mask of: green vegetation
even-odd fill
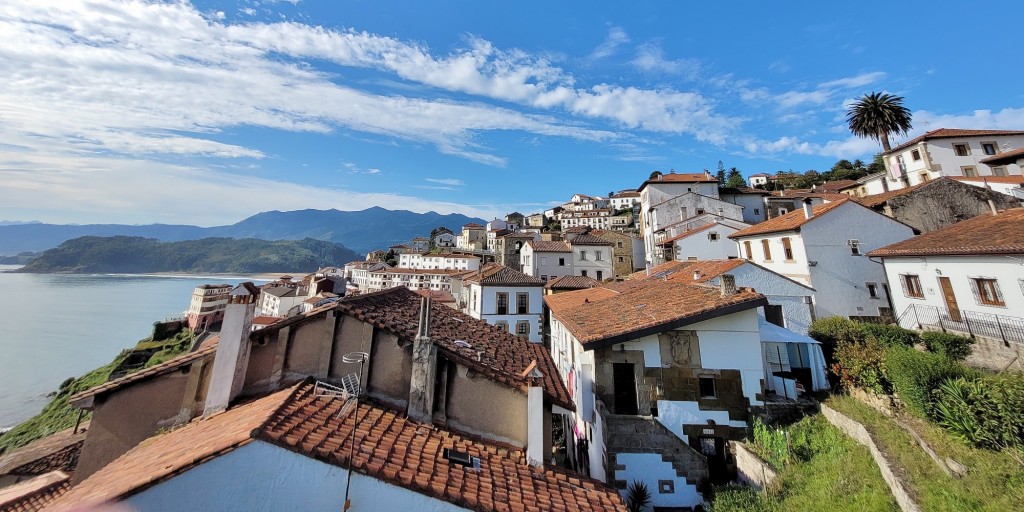
[[[886,93],[873,92],[854,101],[848,108],[846,118],[850,130],[855,136],[874,139],[882,144],[884,153],[891,150],[889,139],[889,134],[906,135],[912,127],[910,110],[903,105],[904,98]]]
[[[935,403],[931,416],[933,420],[948,430],[954,437],[978,447],[1016,452],[1018,457],[1024,457],[1024,375],[1018,374],[989,375],[978,378],[953,378],[942,383],[934,393]]]
[[[921,339],[928,351],[935,353],[943,354],[952,360],[961,361],[967,358],[971,353],[974,342],[971,338],[944,332],[926,332],[921,335]]]
[[[968,370],[941,354],[928,353],[909,348],[892,348],[885,355],[885,363],[886,376],[893,390],[912,411],[922,417],[927,417],[932,414],[933,401],[932,392],[947,379],[964,375]]]
[[[23,267],[20,272],[128,273],[165,272],[192,272],[247,273],[283,271],[312,271],[325,266],[341,264],[358,258],[357,254],[340,245],[308,238],[302,240],[272,241],[254,239],[210,238],[177,242],[161,242],[155,239],[123,236],[106,237],[86,236],[66,241],[56,248],[46,251]]]
[[[777,430],[767,435],[763,431],[761,439],[770,439],[770,446],[759,446],[756,439],[752,446],[758,452],[779,450],[779,444],[789,438],[784,463],[778,469],[779,478],[762,496],[751,490],[742,490],[730,487],[716,489],[712,508],[714,512],[807,510],[854,511],[891,511],[897,508],[881,475],[866,449],[848,438],[819,415],[806,417],[783,430]]]
[[[938,426],[913,417],[901,418],[943,459],[950,458],[967,467],[967,473],[961,478],[948,476],[918,445],[911,435],[895,424],[893,420],[851,397],[835,396],[828,400],[828,405],[861,423],[871,432],[875,441],[899,470],[901,477],[922,510],[937,511],[987,510],[994,511],[1017,510],[1024,501],[1024,472],[1019,459],[1012,451],[995,452],[965,445]]]
[[[184,329],[168,339],[154,342],[151,338],[142,339],[133,349],[125,349],[108,364],[93,370],[79,377],[65,380],[51,400],[40,413],[15,427],[0,437],[0,454],[6,453],[41,438],[74,426],[79,416],[79,410],[71,407],[68,400],[71,396],[107,382],[112,374],[128,374],[154,365],[176,356],[188,350],[191,344],[191,331]],[[132,360],[142,360],[142,364],[132,365]],[[89,419],[90,415],[87,411],[83,416],[83,420]]]

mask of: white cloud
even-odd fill
[[[659,73],[679,75],[688,81],[696,79],[700,69],[700,63],[695,59],[681,59],[671,60],[665,58],[664,51],[658,44],[651,42],[638,46],[635,57],[631,63],[635,68],[648,73]]]
[[[784,136],[772,141],[749,141],[744,144],[744,149],[753,156],[766,154],[771,155],[782,153],[787,153],[822,156],[836,158],[854,159],[872,155],[881,150],[880,145],[873,140],[856,137],[851,137],[841,140],[830,140],[823,144],[802,141],[795,137]]]
[[[888,75],[884,72],[877,71],[860,74],[852,77],[847,77],[829,81],[822,83],[818,86],[821,89],[856,88],[875,83],[883,79]]]
[[[438,184],[450,186],[463,186],[465,185],[464,181],[460,179],[450,178],[426,178],[425,181]]]
[[[915,136],[930,130],[942,128],[1024,130],[1024,108],[1005,108],[998,111],[986,110],[976,110],[968,114],[940,114],[925,110],[917,111],[913,113],[912,121],[915,129],[911,133]]]
[[[590,59],[602,59],[610,56],[615,53],[618,47],[623,44],[628,43],[630,39],[624,30],[620,27],[612,26],[609,30],[605,40],[593,50],[589,56]]]

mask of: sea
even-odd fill
[[[48,397],[67,377],[78,376],[110,362],[119,352],[151,334],[154,322],[182,315],[188,308],[192,291],[198,284],[235,284],[248,280],[261,282],[245,276],[184,276],[101,274],[25,274],[7,272],[19,267],[0,265],[0,431],[23,421],[38,413],[48,401]]]

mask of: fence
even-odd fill
[[[901,327],[922,330],[927,327],[944,331],[952,331],[974,337],[978,336],[1000,340],[1007,346],[1011,343],[1024,344],[1024,318],[971,311],[960,310],[957,318],[952,317],[947,310],[933,306],[917,304],[910,304],[900,316],[898,322]]]

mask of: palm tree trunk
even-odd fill
[[[891,149],[888,133],[881,131],[879,134],[879,139],[881,142],[885,153],[888,153]]]

